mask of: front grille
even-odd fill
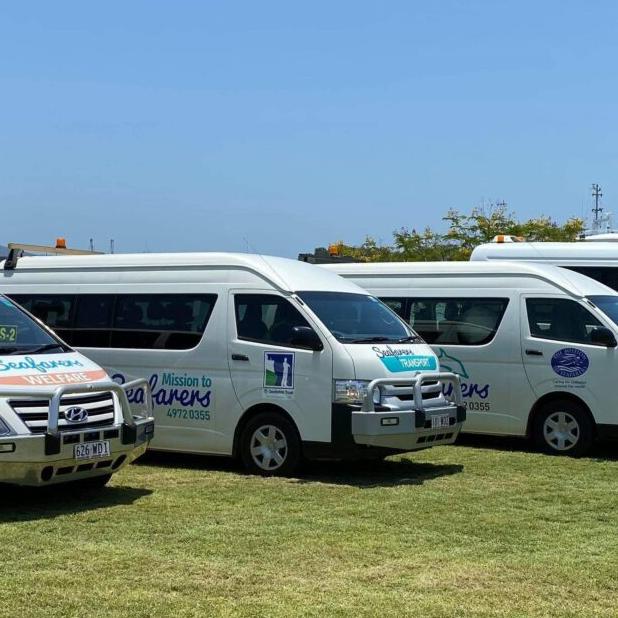
[[[390,385],[382,390],[382,400],[385,401],[389,398],[394,398],[404,402],[414,402],[414,396],[410,385],[400,384],[396,384],[394,385]],[[442,386],[439,381],[435,380],[423,382],[422,389],[421,388],[423,400],[438,399],[442,393]]]
[[[61,399],[58,427],[60,431],[80,431],[109,426],[114,424],[114,399],[111,391],[86,395],[67,395]],[[37,434],[46,433],[48,424],[49,402],[48,398],[39,400],[12,400],[8,403],[32,433]],[[88,411],[88,418],[85,422],[77,423],[69,423],[64,416],[65,411],[73,407],[79,407]]]

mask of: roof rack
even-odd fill
[[[4,261],[4,270],[14,270],[20,257],[24,256],[24,252],[33,253],[39,253],[57,255],[94,255],[103,253],[89,250],[75,249],[70,249],[66,247],[66,242],[64,238],[58,238],[55,246],[51,246],[20,243],[8,243],[8,247],[9,251],[8,255]]]

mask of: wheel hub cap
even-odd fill
[[[251,440],[251,455],[256,465],[261,469],[267,471],[277,470],[284,463],[287,456],[287,441],[284,434],[275,426],[271,425],[264,425],[256,430],[253,434]]]
[[[558,451],[567,451],[573,448],[578,441],[580,436],[580,430],[579,425],[575,418],[568,412],[556,412],[547,417],[544,424],[544,436],[547,443],[554,449]]]

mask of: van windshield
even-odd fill
[[[344,343],[403,342],[422,340],[397,315],[379,300],[368,295],[349,293],[325,292],[297,292],[298,296],[302,299],[330,331],[336,339]]]
[[[66,352],[71,349],[41,327],[21,309],[5,297],[0,296],[0,355],[36,354]]]
[[[618,295],[604,295],[602,296],[588,296],[589,300],[593,303],[617,325],[618,325]]]

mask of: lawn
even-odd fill
[[[108,488],[92,495],[77,495],[73,492],[37,493],[0,489],[1,567],[0,615],[23,618],[31,616],[121,617],[246,616],[616,616],[618,612],[618,459],[610,448],[578,461],[525,452],[521,443],[469,440],[464,446],[442,447],[373,464],[324,464],[311,466],[297,479],[266,479],[247,476],[231,462],[209,458],[154,455],[116,475]]]

